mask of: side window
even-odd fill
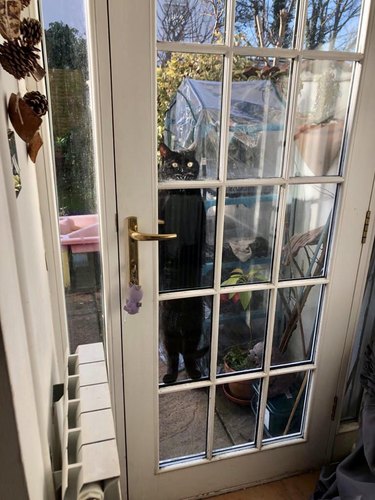
[[[74,9],[67,7],[65,1],[45,0],[42,3],[45,28],[45,36],[53,133],[60,234],[66,304],[71,352],[74,352],[77,345],[101,340],[103,329],[100,243],[94,148],[92,131],[91,80],[88,63],[88,43],[86,33],[85,1],[75,2]]]

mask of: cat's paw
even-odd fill
[[[168,373],[163,376],[163,383],[168,384],[174,383],[177,379],[178,373],[172,372],[174,373],[170,372],[172,373]]]
[[[186,370],[188,374],[191,379],[196,380],[201,378],[201,371],[196,368],[186,368]]]
[[[197,380],[201,378],[201,372],[198,370],[195,370],[188,372],[189,377],[194,380]]]

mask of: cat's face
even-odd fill
[[[160,180],[193,180],[197,179],[199,172],[199,165],[195,158],[193,153],[187,152],[180,152],[172,151],[163,143],[159,145],[159,150],[162,160],[162,164],[159,173]]]

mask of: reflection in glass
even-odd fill
[[[209,375],[209,358],[211,326],[212,297],[193,297],[160,302],[159,313],[159,380],[166,384],[189,379],[196,380]]]
[[[268,394],[264,420],[264,431],[263,436],[265,441],[266,439],[285,436],[292,434],[303,434],[304,418],[306,403],[307,388],[309,379],[309,372],[300,372],[281,375],[270,377]]]
[[[225,0],[158,0],[157,5],[157,37],[158,41],[184,42],[191,42],[209,44],[223,43],[225,26],[225,18],[226,4]]]
[[[254,445],[256,436],[257,411],[259,400],[259,390],[255,392],[254,385],[260,387],[260,379],[249,381],[246,382],[248,399],[245,401],[234,396],[231,390],[232,385],[240,383],[232,383],[218,386],[216,392],[215,418],[213,442],[213,449],[217,452],[240,445]]]
[[[232,294],[222,294],[221,298],[219,332],[217,370],[218,374],[238,372],[262,368],[263,363],[264,340],[266,334],[267,322],[267,316],[269,293],[267,290],[248,291]]]
[[[271,362],[271,366],[277,366],[295,362],[307,361],[312,359],[318,322],[322,291],[322,286],[312,286],[287,288],[278,290]]]
[[[184,152],[189,151],[200,165],[198,178],[216,179],[218,175],[222,81],[223,57],[214,55],[158,52],[157,82],[157,104],[158,138],[159,142],[163,142],[173,151]]]
[[[227,188],[225,205],[224,237],[222,259],[222,284],[228,285],[270,281],[276,222],[278,198],[278,187],[264,186],[257,187],[249,187]]]
[[[159,227],[159,233],[172,233],[177,234],[177,238],[160,242],[159,247],[159,288],[161,292],[201,288],[212,285],[216,219],[216,192],[212,190],[188,189],[180,190],[159,190],[159,219],[164,222]]]
[[[250,0],[236,1],[234,41],[236,45],[244,46],[290,48],[293,44],[293,40],[295,20],[295,8],[296,2],[292,0],[288,0],[281,2],[275,2],[272,0],[264,0],[260,2],[255,2]]]
[[[305,48],[312,50],[316,49],[332,51],[334,50],[345,51],[355,51],[357,39],[362,0],[328,0],[323,3],[319,0],[309,0],[306,19],[305,36]]]
[[[332,220],[337,186],[333,184],[310,184],[308,185],[298,185],[290,186],[288,192],[286,213],[280,271],[280,279],[296,279],[321,276],[325,275],[328,250],[329,232]]]
[[[208,389],[199,389],[167,394],[161,394],[159,397],[159,430],[160,434],[159,451],[159,461],[166,461],[172,459],[187,457],[200,454],[200,456],[204,455],[206,450],[207,415],[208,411]]]
[[[296,114],[296,127],[294,137],[294,163],[292,167],[292,176],[314,176],[337,175],[340,167],[339,162],[351,82],[353,63],[342,61],[303,60]]]
[[[233,63],[233,79],[231,97],[228,160],[228,179],[263,177],[280,177],[288,84],[289,62],[284,62],[277,66],[270,60],[236,56]]]

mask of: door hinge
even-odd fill
[[[362,236],[362,240],[361,241],[363,245],[366,242],[368,230],[370,220],[371,212],[369,209],[366,213],[365,219]]]
[[[336,411],[338,402],[338,398],[339,397],[335,396],[333,402],[333,404],[331,414],[331,421],[334,421],[335,419]]]
[[[119,231],[118,219],[118,215],[116,212],[115,215],[115,227],[117,234]]]

